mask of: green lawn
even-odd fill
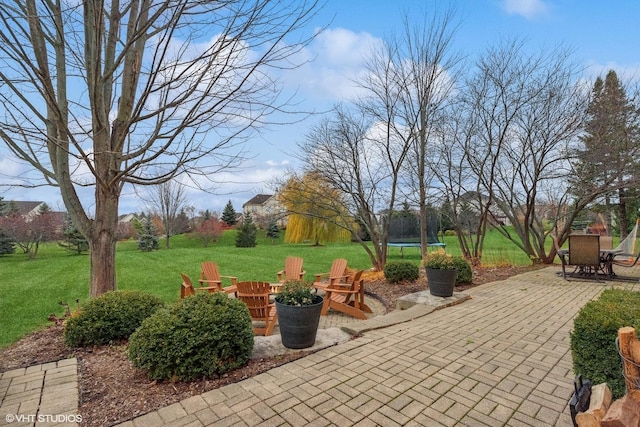
[[[217,261],[222,275],[233,275],[242,280],[255,280],[274,281],[278,270],[283,268],[284,258],[289,255],[304,257],[304,268],[309,279],[314,274],[328,271],[334,258],[347,258],[350,268],[365,269],[372,267],[367,255],[359,244],[332,244],[316,247],[305,244],[286,244],[281,241],[274,244],[260,236],[255,248],[236,248],[234,244],[235,231],[227,233],[216,244],[204,249],[198,240],[187,236],[176,236],[171,238],[171,249],[165,249],[162,241],[160,250],[148,253],[139,252],[135,241],[120,242],[117,251],[117,281],[119,289],[140,289],[152,292],[168,302],[178,299],[181,280],[179,273],[184,271],[195,281],[199,275],[201,262],[207,260]],[[42,247],[36,259],[30,261],[26,255],[19,253],[0,257],[0,313],[2,324],[0,331],[0,348],[5,347],[28,333],[48,324],[47,319],[50,314],[62,315],[63,309],[59,302],[69,303],[74,309],[78,298],[81,305],[88,295],[89,269],[89,255],[70,255],[55,244],[47,244]],[[488,235],[483,259],[485,264],[504,264],[527,265],[529,260],[510,243],[496,233]],[[404,259],[419,263],[420,257],[418,248],[404,248]],[[455,237],[446,237],[447,253],[460,254]],[[389,261],[401,260],[399,248],[390,248]]]

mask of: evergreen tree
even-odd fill
[[[51,212],[51,210],[49,206],[45,203],[42,203],[39,208],[39,214],[43,214]]]
[[[4,197],[0,196],[0,217],[8,215],[9,211],[9,204],[6,202],[4,202]]]
[[[255,247],[257,244],[257,228],[253,221],[250,213],[247,213],[244,217],[242,223],[238,228],[238,233],[236,237],[235,247]]]
[[[266,235],[266,236],[272,240],[272,245],[279,237],[280,229],[275,218],[271,217],[267,226]]]
[[[621,230],[628,230],[630,213],[627,204],[629,190],[638,188],[640,175],[640,163],[638,159],[640,152],[640,112],[627,97],[625,89],[612,69],[603,81],[599,76],[596,80],[592,92],[592,99],[588,108],[589,119],[585,126],[585,135],[581,137],[584,147],[578,153],[576,178],[573,183],[581,194],[588,193],[595,185],[612,189],[605,196],[605,207],[612,214],[616,214]],[[611,218],[609,217],[607,228],[611,228]]]
[[[224,223],[231,227],[237,224],[237,214],[233,207],[233,206],[230,200],[229,200],[225,207],[221,218]]]
[[[0,255],[11,254],[15,252],[15,240],[10,236],[4,232],[5,231],[0,230]]]
[[[158,233],[156,228],[153,223],[151,216],[148,216],[141,221],[141,229],[139,233],[138,240],[138,249],[144,252],[148,252],[159,249]]]
[[[18,214],[19,210],[19,209],[15,201],[10,201],[8,204],[8,208],[6,205],[5,208],[4,214],[8,216],[14,214]]]
[[[65,248],[67,251],[78,254],[78,255],[89,250],[89,245],[87,240],[73,223],[72,219],[69,215],[65,215],[65,219],[63,227],[63,233],[64,241],[59,243],[60,246]]]

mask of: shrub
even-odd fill
[[[471,283],[473,277],[471,265],[463,256],[453,256],[446,253],[443,249],[439,249],[428,254],[425,259],[424,264],[425,268],[436,269],[457,269],[456,280],[456,284],[465,283]]]
[[[457,269],[456,284],[465,283],[471,283],[473,279],[473,275],[471,265],[468,260],[461,256],[454,256],[453,261],[454,267]]]
[[[131,334],[141,325],[142,321],[165,304],[155,295],[139,291],[111,291],[89,300],[79,311],[77,315],[70,318],[65,322],[64,335],[65,343],[70,346],[76,347],[107,344],[112,341],[128,339]]]
[[[145,369],[151,379],[167,379],[187,381],[198,378],[211,378],[241,366],[248,361],[253,350],[253,331],[251,319],[246,305],[239,300],[230,298],[222,292],[210,293],[200,293],[181,300],[147,318],[129,340],[129,358],[136,367]]]
[[[617,289],[608,289],[603,292],[599,299],[588,302],[579,312],[574,321],[574,328],[570,335],[574,373],[590,379],[595,384],[607,382],[615,399],[624,395],[625,389],[621,361],[615,342],[619,328],[626,326],[633,326],[637,331],[640,326],[640,292],[635,292]]]
[[[216,218],[212,217],[203,221],[197,226],[195,230],[195,234],[202,242],[204,247],[208,247],[212,242],[217,242],[223,232],[223,223]]]
[[[387,264],[384,269],[384,275],[388,282],[392,283],[396,283],[404,281],[414,281],[418,279],[419,275],[419,267],[415,264],[411,262],[407,261],[394,261]]]

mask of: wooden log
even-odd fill
[[[612,402],[612,394],[610,389],[606,383],[602,383],[592,387],[589,407],[587,411],[578,413],[576,416],[576,424],[580,427],[601,427],[601,421],[605,416]]]
[[[640,390],[635,390],[630,393],[629,392],[629,397],[630,396],[640,404]]]
[[[630,353],[631,357],[636,364],[636,365],[640,366],[640,340],[632,340],[630,343]]]
[[[640,419],[640,404],[633,399],[629,395],[625,395],[624,397],[613,402],[606,415],[601,422],[601,427],[637,427]]]
[[[634,355],[636,344],[631,344],[634,342],[638,342],[635,329],[632,327],[623,327],[618,330],[618,343],[623,365],[623,371],[625,378],[625,383],[628,394],[639,387],[637,383],[640,379],[640,372],[639,365],[634,362]]]

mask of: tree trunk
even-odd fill
[[[113,233],[108,230],[103,230],[91,240],[92,243],[90,247],[91,257],[91,278],[90,297],[94,297],[116,289],[115,270],[115,254],[116,242],[114,238]]]
[[[418,146],[418,171],[419,201],[419,208],[420,216],[419,220],[420,232],[420,244],[421,260],[424,261],[427,255],[427,233],[426,188],[425,178],[426,176],[426,154],[427,138],[426,134],[427,120],[427,99],[422,99],[420,103],[419,118],[420,122]]]
[[[98,184],[96,187],[96,198],[97,202],[95,216],[93,222],[90,242],[91,276],[90,297],[94,297],[116,289],[116,270],[115,261],[116,243],[115,232],[117,227],[118,217],[118,208],[119,198],[118,191],[112,188],[104,190]]]
[[[618,213],[619,217],[620,225],[621,236],[626,236],[629,231],[629,226],[627,218],[626,198],[625,189],[621,188],[618,191],[619,200],[618,209]],[[609,234],[612,231],[608,230]]]
[[[426,196],[423,200],[422,195],[424,191],[424,187],[420,189],[421,197],[419,209],[420,215],[419,221],[420,231],[421,253],[421,260],[425,260],[427,255],[428,241],[428,231],[427,229],[428,225],[426,203]]]

